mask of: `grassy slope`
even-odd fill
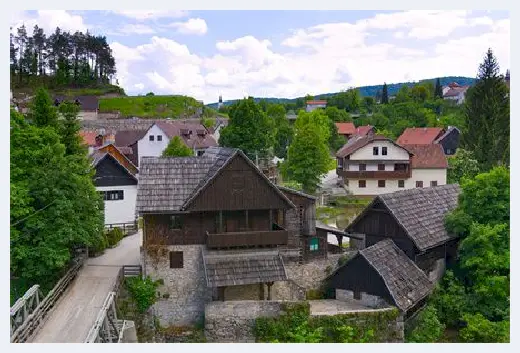
[[[195,114],[197,108],[202,108],[202,104],[196,101],[194,98],[185,96],[136,96],[132,97],[101,98],[99,108],[100,112],[106,112],[119,111],[123,117],[146,117],[153,118],[170,117],[174,118],[183,114],[190,115]]]

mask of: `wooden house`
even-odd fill
[[[356,255],[335,271],[326,279],[327,286],[335,291],[335,297],[339,300],[358,301],[366,306],[375,308],[390,305],[394,305],[408,318],[418,311],[425,304],[427,297],[433,289],[433,284],[422,270],[390,239],[385,239],[367,248],[360,250]]]
[[[414,262],[433,279],[437,279],[443,273],[438,269],[443,267],[446,262],[451,260],[456,254],[457,239],[447,232],[444,223],[446,214],[456,208],[460,189],[457,184],[413,189],[378,195],[346,229],[346,233],[353,233],[365,236],[365,244],[359,247],[369,247],[384,239],[392,239],[397,246]]]
[[[98,192],[102,193],[104,202],[105,214],[105,225],[119,225],[131,223],[135,223],[136,219],[136,214],[135,210],[138,179],[137,180],[138,169],[121,151],[112,144],[108,144],[93,151],[90,156],[92,161],[92,166],[95,170],[94,183]]]

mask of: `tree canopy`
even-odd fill
[[[193,151],[187,146],[185,144],[179,136],[174,136],[170,141],[168,145],[161,155],[164,157],[182,157],[193,156]]]

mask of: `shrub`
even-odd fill
[[[510,324],[509,320],[494,322],[488,320],[482,315],[479,313],[475,315],[466,314],[462,316],[467,326],[460,330],[460,337],[463,342],[484,343],[510,343]]]
[[[107,237],[106,235],[102,233],[95,241],[93,245],[88,249],[89,253],[94,255],[102,253],[105,249],[109,246]]]
[[[439,320],[436,309],[433,306],[429,305],[418,315],[415,328],[412,330],[410,334],[406,339],[407,342],[424,343],[433,343],[438,341],[441,337],[444,331],[445,327]]]
[[[156,290],[159,285],[156,281],[154,281],[149,277],[144,278],[136,277],[125,279],[125,283],[128,290],[133,299],[136,303],[137,308],[140,313],[144,313],[151,306],[155,303],[157,298],[156,294]]]
[[[112,247],[116,246],[123,237],[123,232],[120,227],[116,227],[112,229],[107,233],[108,244],[111,248]]]

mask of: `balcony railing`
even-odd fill
[[[222,248],[245,247],[250,247],[288,245],[288,234],[287,230],[274,230],[272,231],[246,231],[240,232],[212,233],[207,232],[207,248]]]
[[[406,179],[411,177],[411,170],[386,171],[349,171],[338,168],[337,171],[337,175],[347,178],[352,179]]]

